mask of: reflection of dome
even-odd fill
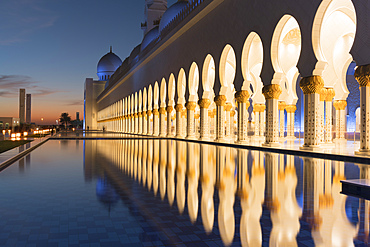
[[[112,52],[112,47],[110,51],[110,52],[103,56],[98,63],[97,68],[97,74],[99,78],[99,80],[104,81],[108,80],[111,75],[121,66],[122,62],[122,61],[117,55]]]
[[[96,194],[100,202],[101,202],[109,208],[110,211],[111,206],[119,201],[119,196],[112,185],[108,182],[106,178],[99,178],[96,185]]]
[[[182,10],[188,5],[188,1],[186,0],[179,0],[179,1],[166,10],[161,19],[159,26],[159,32],[161,32],[181,11]]]
[[[141,50],[144,50],[151,42],[157,38],[159,34],[159,29],[158,27],[159,26],[155,27],[148,32],[145,36],[141,44]]]

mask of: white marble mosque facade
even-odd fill
[[[360,133],[360,154],[370,154],[370,21],[367,16],[370,10],[370,2],[366,0],[284,0],[269,1],[265,0],[196,0],[191,2],[179,1],[165,11],[159,23],[151,31],[146,30],[143,41],[122,64],[109,71],[108,80],[99,74],[100,81],[106,81],[105,88],[91,96],[91,92],[84,92],[93,100],[85,109],[94,105],[96,112],[85,113],[86,123],[96,114],[96,129],[154,136],[196,139],[246,144],[258,140],[266,146],[279,147],[284,140],[293,140],[297,131],[304,132],[304,144],[301,148],[307,150],[319,150],[322,146],[345,140],[348,120],[348,100],[352,93],[348,89],[356,86],[347,85],[348,68],[353,68],[360,97],[350,100],[352,106],[358,107],[356,128]],[[303,129],[295,127],[298,108],[303,112]],[[147,16],[146,22],[154,21]],[[157,3],[167,4],[162,0]]]

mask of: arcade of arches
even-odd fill
[[[242,52],[238,54],[230,43],[224,46],[218,62],[211,53],[206,56],[202,65],[195,63],[189,64],[188,75],[183,67],[169,74],[167,78],[154,82],[129,96],[119,100],[98,112],[98,127],[110,131],[165,137],[171,137],[221,142],[234,142],[242,144],[258,142],[266,146],[279,147],[282,141],[295,139],[304,132],[304,144],[300,149],[315,150],[346,141],[347,125],[347,99],[350,93],[346,78],[348,69],[354,62],[350,53],[356,33],[356,15],[354,7],[351,0],[323,1],[316,14],[312,32],[312,45],[317,61],[311,76],[302,78],[297,65],[300,59],[302,42],[299,22],[292,15],[284,15],[276,25],[270,46],[270,58],[274,69],[271,82],[263,82],[260,76],[265,55],[263,46],[264,40],[255,32],[251,32],[246,38]],[[355,75],[360,87],[360,97],[358,104],[361,108],[355,112],[360,119],[359,123],[360,141],[359,154],[370,154],[370,65],[356,67]],[[234,82],[237,70],[241,70],[244,81],[241,88],[236,88]],[[302,126],[297,126],[297,101],[302,103]],[[219,92],[214,91],[216,73],[218,73],[220,82]]]

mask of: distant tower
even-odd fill
[[[31,123],[31,94],[26,94],[26,123],[29,124]]]
[[[79,117],[79,112],[76,112],[76,120],[80,120]]]
[[[25,121],[25,89],[20,89],[19,94],[19,114],[20,122],[22,125]]]
[[[162,16],[167,9],[167,0],[145,0],[145,21],[141,26],[145,36],[150,30],[159,25],[159,22]]]

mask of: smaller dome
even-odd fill
[[[159,26],[159,32],[161,32],[177,15],[188,5],[188,1],[186,0],[180,0],[174,4],[169,8],[166,10],[161,19]]]
[[[141,44],[141,51],[145,49],[149,44],[159,36],[159,27],[157,26],[152,29],[145,35]]]
[[[111,75],[121,66],[122,62],[122,61],[116,54],[112,52],[112,47],[110,51],[110,52],[103,56],[99,61],[97,67],[97,74],[99,78],[99,80],[104,81],[108,80]]]
[[[141,49],[141,45],[140,44],[134,48],[131,53],[129,58],[129,62],[130,64],[137,58],[140,53]]]

